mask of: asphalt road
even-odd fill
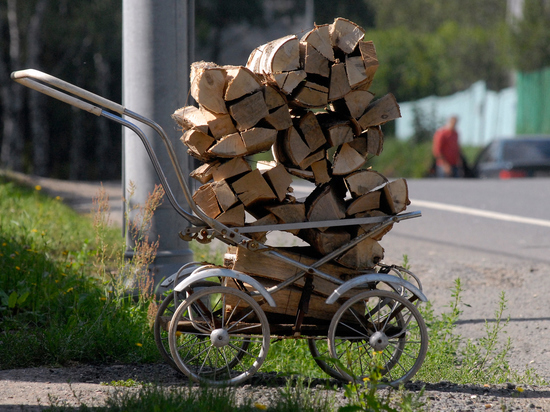
[[[407,210],[422,210],[422,218],[400,222],[382,241],[386,254],[386,261],[398,263],[407,255],[413,271],[421,278],[426,295],[432,302],[436,311],[443,311],[451,299],[450,292],[457,278],[461,280],[464,306],[458,330],[465,338],[476,339],[485,335],[485,322],[492,323],[502,292],[508,301],[504,316],[510,318],[503,340],[508,336],[512,339],[511,365],[520,370],[528,365],[550,380],[550,179],[484,180],[445,180],[423,179],[408,181],[411,204]]]

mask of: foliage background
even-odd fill
[[[391,92],[401,101],[411,101],[430,95],[446,95],[465,89],[477,80],[485,80],[491,89],[496,90],[512,85],[515,71],[531,71],[550,66],[550,0],[447,0],[360,0],[280,0],[276,2],[267,0],[195,0],[196,43],[194,60],[214,61],[219,64],[243,64],[254,47],[289,33],[299,34],[316,24],[330,23],[335,17],[346,17],[367,29],[366,39],[374,40],[381,64],[371,89],[379,96]],[[9,79],[9,72],[30,67],[44,71],[115,101],[121,102],[122,0],[0,0],[0,111],[2,127],[0,131],[0,166],[18,171],[59,178],[80,179],[119,179],[121,168],[121,132],[119,126],[26,90]],[[518,1],[523,4],[523,18],[512,15],[510,5]],[[389,126],[385,131],[388,136],[392,130]]]

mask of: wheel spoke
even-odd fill
[[[390,385],[397,385],[410,379],[419,369],[426,354],[428,338],[427,329],[422,318],[415,305],[406,298],[393,291],[374,289],[357,294],[344,303],[336,312],[329,327],[328,340],[330,356],[337,359],[347,359],[349,368],[354,376],[346,376],[346,379],[357,377],[358,380],[367,373],[373,362],[372,345],[381,352],[380,359],[383,363],[383,374]],[[357,308],[364,304],[365,310],[363,316]],[[349,316],[358,323],[350,323]],[[376,344],[370,341],[376,335]],[[406,340],[412,336],[415,340]],[[365,319],[368,323],[365,327]]]
[[[196,316],[208,323],[211,331],[205,334],[202,342],[195,342],[194,332],[189,331],[189,325],[184,322],[180,323],[183,337],[188,341],[177,347],[177,323],[171,323],[169,333],[169,342],[174,361],[178,368],[193,380],[212,385],[232,385],[244,381],[258,369],[264,361],[270,343],[269,324],[267,318],[258,303],[243,291],[223,286],[209,286],[194,293],[179,306],[174,315],[174,319],[183,319],[187,310],[196,311]],[[249,334],[242,334],[244,330],[258,332],[258,336],[254,337]],[[193,326],[197,327],[196,318]]]

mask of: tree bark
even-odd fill
[[[9,39],[9,67],[5,65],[3,61],[0,64],[0,72],[2,79],[2,88],[1,92],[3,105],[4,109],[2,114],[3,126],[3,137],[0,158],[0,162],[4,167],[17,171],[23,171],[23,164],[22,159],[24,143],[23,134],[21,127],[21,114],[23,107],[23,98],[24,88],[10,80],[9,75],[9,68],[20,68],[21,56],[20,35],[17,12],[17,0],[7,0],[7,16]]]

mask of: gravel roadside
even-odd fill
[[[0,411],[42,411],[52,405],[74,407],[84,404],[88,406],[101,406],[114,390],[136,390],[129,388],[117,388],[103,384],[121,380],[126,381],[132,378],[135,382],[154,383],[165,387],[176,386],[180,387],[190,384],[186,379],[166,365],[160,364],[142,365],[77,366],[62,368],[35,368],[0,371]],[[406,388],[413,393],[419,393],[424,386],[424,397],[431,411],[481,411],[494,410],[517,411],[550,411],[550,388],[544,387],[525,386],[520,388],[511,384],[497,385],[459,385],[446,382],[435,384],[426,384],[419,382],[408,383]],[[258,373],[246,384],[236,388],[236,398],[240,403],[249,400],[268,406],[277,400],[277,391],[286,385],[284,378],[274,378],[273,375]],[[333,400],[336,406],[343,405],[347,403],[342,387],[326,390],[326,386],[333,387],[336,382],[328,379],[312,382],[313,393],[319,392]]]
[[[45,409],[52,404],[65,404],[69,406],[88,405],[101,405],[115,388],[100,383],[131,379],[140,382],[151,382],[163,385],[188,385],[187,381],[165,365],[108,365],[104,366],[77,366],[66,368],[36,368],[0,371],[0,411],[37,411]],[[476,307],[477,317],[484,312],[488,318],[494,312],[497,295],[487,298],[487,291],[495,292],[495,284],[506,286],[512,294],[528,281],[534,285],[541,284],[535,281],[548,272],[548,268],[535,265],[526,268],[526,273],[520,273],[505,266],[491,265],[465,268],[460,262],[446,261],[445,278],[439,275],[444,272],[436,264],[442,260],[435,258],[433,262],[424,259],[421,264],[413,264],[415,272],[426,276],[429,299],[441,306],[448,302],[453,281],[457,276],[476,287],[465,292],[465,302],[479,302],[483,308]],[[550,412],[550,387],[538,387],[526,386],[518,389],[513,385],[459,385],[443,382],[432,384],[414,382],[407,385],[407,389],[417,393],[425,385],[424,395],[432,411],[471,411],[494,410],[519,411],[537,410]],[[536,370],[543,378],[550,379],[550,348],[546,343],[548,333],[546,323],[529,322],[519,328],[513,327],[509,335],[516,344],[513,349],[512,366],[520,369],[537,359]],[[59,196],[69,205],[82,213],[90,213],[92,197],[97,196],[100,184],[88,182],[65,182],[44,178],[34,178],[18,174],[20,180],[33,186],[40,185],[43,190],[53,196]],[[238,399],[249,399],[267,405],[273,402],[277,387],[265,384],[270,375],[258,374],[250,383],[236,389]],[[111,200],[111,217],[116,225],[122,221],[122,211],[119,205],[122,194],[120,183],[110,182],[103,185]],[[483,332],[483,322],[471,322],[459,325],[459,333],[466,329],[472,338],[481,337]],[[341,405],[345,404],[342,388],[328,393]],[[398,242],[391,247],[400,253],[393,257],[398,261],[403,254],[407,253],[406,248]],[[326,384],[331,382],[321,382],[315,389],[322,391]],[[539,340],[542,331],[546,339]],[[469,315],[465,309],[467,320]]]

